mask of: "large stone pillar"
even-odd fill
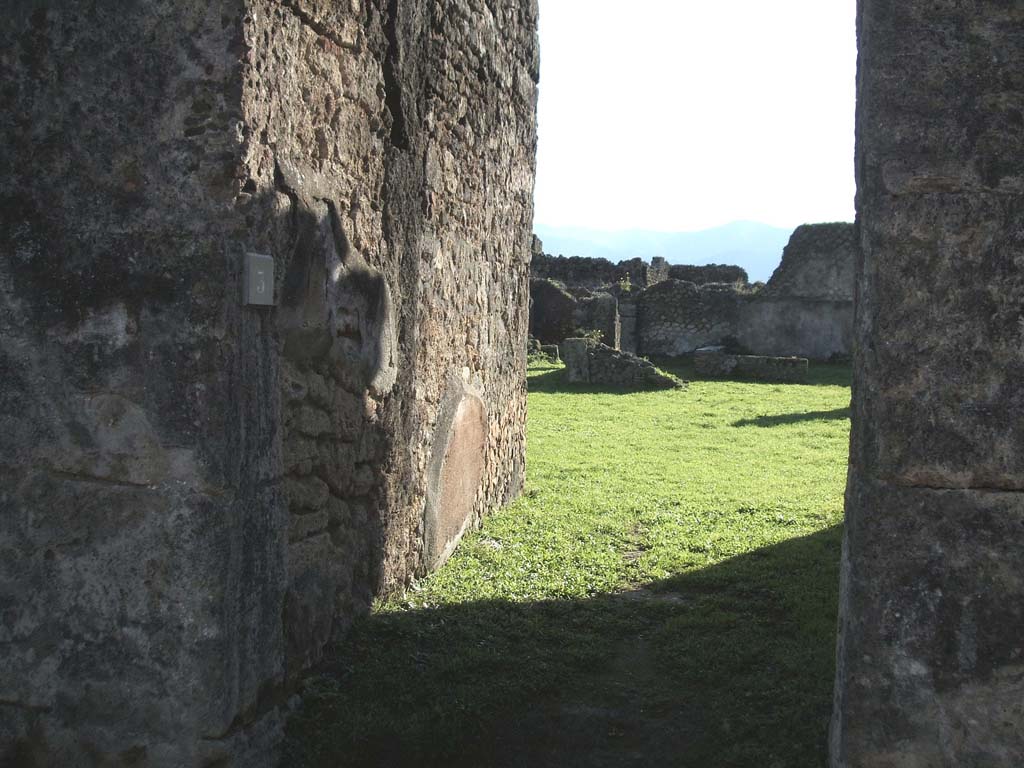
[[[834,768],[966,766],[1009,767],[1024,765],[1024,222],[1024,11],[1018,2],[941,0],[860,0],[857,141],[858,218],[861,259],[858,267],[853,428],[842,576],[836,695],[831,737],[831,764]]]
[[[529,0],[224,0],[139,0],[133,3],[16,1],[6,4],[0,36],[0,464],[0,766],[271,766],[285,701],[294,681],[377,595],[430,568],[485,511],[514,497],[521,485],[525,434],[525,358],[535,139],[537,5]],[[473,395],[472,467],[430,476],[431,458],[455,444],[445,410],[451,391]],[[248,253],[274,258],[273,305],[249,307],[242,300]],[[439,534],[427,499],[458,499]]]

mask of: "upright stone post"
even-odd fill
[[[853,426],[842,576],[836,693],[831,735],[832,768],[963,766],[1010,767],[1024,764],[1024,303],[1024,12],[1019,3],[985,0],[967,3],[950,0],[860,0],[857,141],[858,220],[861,254],[858,266]]]

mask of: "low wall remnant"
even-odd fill
[[[606,385],[630,389],[659,389],[680,388],[686,385],[682,381],[661,371],[651,362],[626,352],[619,351],[591,339],[575,338],[565,340],[560,347],[562,358],[565,363],[567,377],[570,382]]]
[[[804,382],[807,378],[810,362],[805,358],[760,356],[731,354],[722,346],[699,348],[694,354],[695,372],[700,375],[712,377],[732,377],[792,383]]]

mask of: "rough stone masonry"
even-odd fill
[[[517,494],[523,475],[526,340],[538,67],[535,0],[181,0],[107,4],[20,0],[6,5],[0,39],[0,514],[0,766],[271,766],[289,686],[372,598],[443,561],[467,525]],[[241,284],[246,253],[270,254],[276,262],[275,307],[243,307]]]
[[[860,0],[857,141],[858,216],[861,258],[857,272],[856,344],[851,463],[847,493],[836,694],[831,740],[832,768],[919,768],[935,766],[1024,766],[1024,79],[1024,7],[1018,1]]]

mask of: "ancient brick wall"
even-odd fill
[[[699,286],[683,281],[669,280],[641,293],[637,301],[636,340],[640,354],[673,356],[689,354],[699,347],[717,343],[728,337],[735,336],[745,298],[731,286],[716,284]]]
[[[524,380],[537,66],[535,3],[501,0],[322,3],[311,0],[239,0],[216,4],[144,0],[114,13],[86,5],[24,2],[9,10],[0,34],[5,112],[0,125],[0,540],[0,656],[0,759],[39,765],[271,765],[281,717],[278,703],[292,681],[371,599],[441,561],[467,524],[517,493],[522,479],[525,412]],[[245,253],[270,253],[276,262],[276,308],[256,309],[239,302]]]
[[[860,0],[858,19],[860,51],[857,166],[860,261],[858,265],[853,425],[841,585],[837,681],[831,741],[832,768],[938,766],[1018,766],[1024,763],[1024,466],[1024,348],[1021,309],[1024,304],[1024,134],[1021,130],[1024,95],[1024,17],[1019,4],[985,0],[972,3]]]

